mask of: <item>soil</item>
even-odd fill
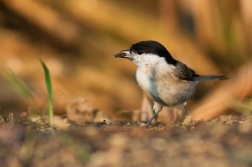
[[[199,121],[193,121],[189,116],[182,122],[169,126],[157,123],[147,128],[143,122],[112,121],[77,123],[63,119],[67,126],[58,126],[51,130],[46,120],[41,119],[37,121],[25,120],[14,120],[11,114],[7,117],[1,118],[0,134],[0,156],[1,166],[6,167],[41,167],[45,166],[58,167],[79,167],[83,166],[94,167],[129,166],[127,167],[143,166],[147,167],[160,166],[190,166],[213,167],[252,166],[252,116],[223,116],[209,122]]]

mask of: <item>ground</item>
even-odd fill
[[[209,122],[199,121],[193,121],[191,117],[187,117],[184,122],[178,123],[168,127],[158,123],[147,128],[143,122],[112,121],[96,122],[89,122],[78,124],[73,122],[67,121],[67,128],[59,129],[55,127],[53,133],[46,122],[42,120],[35,122],[24,120],[13,120],[11,115],[1,118],[0,137],[0,156],[1,166],[8,167],[38,167],[42,166],[65,167],[74,167],[85,166],[92,167],[129,166],[129,167],[140,166],[150,167],[157,166],[192,166],[215,167],[252,166],[252,116],[223,116]]]

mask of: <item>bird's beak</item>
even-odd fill
[[[113,56],[116,58],[126,58],[131,59],[132,55],[131,55],[129,50],[123,50],[121,51],[115,55]]]

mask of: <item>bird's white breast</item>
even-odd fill
[[[164,61],[160,61],[160,62],[151,65],[139,66],[136,72],[136,80],[139,85],[147,94],[147,95],[155,101],[163,105],[172,106],[177,105],[182,103],[194,93],[194,88],[196,84],[195,82],[191,81],[187,81],[181,80],[177,78],[172,75],[176,67],[172,65],[168,64]]]
[[[147,73],[144,71],[140,69],[137,69],[136,74],[136,80],[139,85],[148,95],[154,94],[158,93],[154,90],[153,89],[154,87],[153,82],[148,74],[149,73]]]

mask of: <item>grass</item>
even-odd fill
[[[21,98],[25,100],[28,104],[29,105],[33,105],[35,101],[35,99],[32,91],[27,84],[20,79],[13,71],[8,68],[5,68],[1,70],[1,74],[8,83]]]
[[[28,106],[34,106],[35,104],[35,100],[33,92],[28,85],[17,76],[11,69],[7,68],[3,68],[0,72],[1,76],[3,76],[3,77],[14,90],[19,96],[27,102]],[[53,131],[53,94],[51,81],[50,72],[46,65],[40,57],[39,60],[43,68],[45,76],[45,82],[47,90],[47,92],[49,100],[48,110],[49,116],[49,123],[51,131]]]
[[[43,68],[45,76],[45,82],[46,86],[49,99],[49,106],[48,110],[49,114],[49,122],[52,133],[53,131],[53,94],[51,81],[50,72],[45,64],[41,58],[39,58],[41,64]]]

